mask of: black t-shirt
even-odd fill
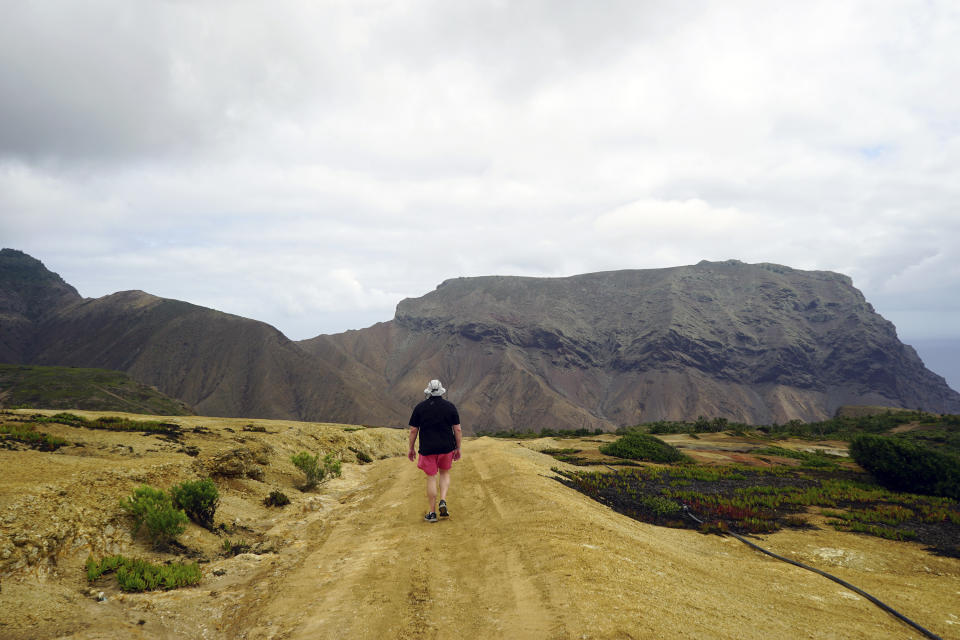
[[[456,450],[456,440],[452,427],[460,423],[460,419],[455,405],[439,396],[432,396],[417,405],[414,409],[409,422],[409,426],[418,428],[419,446],[419,453],[423,455],[444,454]]]

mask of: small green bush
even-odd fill
[[[308,452],[303,451],[291,457],[291,462],[305,474],[306,481],[303,487],[304,491],[315,487],[328,476],[339,477],[341,474],[341,462],[331,453],[325,455],[321,464],[321,461],[318,455],[311,456]]]
[[[222,542],[222,547],[225,557],[232,557],[244,553],[249,553],[252,549],[252,545],[244,540],[233,541],[226,539]]]
[[[290,499],[283,493],[278,490],[273,490],[264,500],[264,504],[267,506],[281,507],[290,504]]]
[[[960,500],[960,458],[945,452],[934,450],[909,441],[888,437],[872,435],[860,435],[852,441],[849,451],[852,458],[862,467],[871,473],[883,485],[895,490],[949,497]]]
[[[114,572],[121,590],[129,592],[135,592],[159,589],[169,590],[180,587],[198,584],[203,576],[198,563],[172,563],[168,565],[157,565],[141,560],[127,558],[119,555],[102,558],[98,563],[91,555],[86,562],[87,581],[93,582],[102,575]]]
[[[333,453],[329,453],[324,456],[323,464],[325,475],[332,477],[340,477],[342,474],[342,464],[339,458],[335,457]]]
[[[183,510],[174,507],[172,500],[164,491],[144,485],[135,490],[132,496],[120,501],[120,506],[134,517],[133,535],[137,534],[141,527],[145,526],[148,534],[155,547],[163,548],[167,546],[178,536],[183,533],[188,519]]]
[[[605,444],[599,447],[600,452],[606,455],[622,458],[666,463],[679,461],[685,458],[679,450],[653,436],[637,432],[628,432],[613,443]]]
[[[208,529],[213,528],[214,515],[219,502],[219,495],[217,487],[211,478],[198,481],[186,481],[170,489],[170,493],[174,507],[182,509],[191,520]]]

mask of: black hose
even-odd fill
[[[730,531],[728,533],[745,544],[765,554],[798,567],[811,571],[827,578],[847,588],[864,597],[879,607],[912,627],[927,637],[936,640],[943,639],[908,618],[868,593],[847,582],[821,570],[774,553],[755,544],[742,536]],[[683,512],[692,519],[702,525],[703,521],[694,516],[687,505],[683,505]]]

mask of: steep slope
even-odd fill
[[[3,329],[0,333],[0,362],[18,363],[23,362],[33,340],[38,322],[48,315],[65,306],[81,300],[77,291],[61,279],[58,275],[47,270],[40,261],[20,251],[6,248],[0,250],[0,325]]]
[[[484,277],[449,280],[424,297],[401,301],[394,320],[365,330],[304,341],[303,348],[330,362],[337,361],[394,397],[414,397],[427,378],[439,377],[449,384],[450,396],[472,419],[474,428],[607,427],[660,419],[691,419],[703,414],[754,423],[828,418],[842,404],[873,404],[942,410],[960,410],[960,396],[924,366],[912,348],[899,342],[893,325],[878,315],[846,276],[828,272],[808,272],[770,264],[751,265],[731,261],[665,269],[606,272],[563,278]]]
[[[210,415],[310,419],[357,415],[362,409],[353,400],[337,372],[325,369],[277,330],[266,324],[179,301],[159,298],[140,291],[128,291],[70,305],[43,320],[29,357],[35,364],[97,367],[124,371],[145,384],[152,385]]]
[[[52,367],[0,364],[0,407],[19,406],[50,409],[112,410],[161,415],[190,415],[194,412],[184,403],[160,392],[154,388],[138,383],[125,373],[102,369],[70,367]]]

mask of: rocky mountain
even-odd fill
[[[450,279],[425,296],[400,302],[394,320],[367,328],[295,342],[263,323],[134,290],[87,300],[33,258],[7,248],[0,253],[0,362],[96,367],[123,371],[208,415],[337,421],[378,425],[404,425],[427,380],[440,377],[460,409],[468,433],[484,429],[605,428],[661,419],[693,419],[700,415],[757,423],[828,418],[842,404],[868,404],[960,412],[960,396],[922,364],[914,349],[899,342],[893,325],[877,314],[846,276],[766,264],[750,265],[732,261],[666,269],[617,271],[562,278],[489,277]]]
[[[268,324],[178,301],[159,298],[140,291],[121,292],[95,299],[85,299],[34,258],[5,248],[0,255],[0,309],[9,310],[2,318],[5,341],[2,361],[13,364],[60,365],[118,370],[192,406],[201,415],[346,420],[362,414],[363,407],[343,382],[338,371],[328,369]]]
[[[616,271],[561,278],[485,277],[448,280],[424,297],[401,301],[394,320],[364,330],[318,337],[300,344],[391,398],[413,396],[429,377],[440,377],[475,428],[609,427],[655,420],[721,416],[751,424],[827,418],[842,404],[866,404],[959,411],[960,396],[926,368],[912,348],[899,342],[894,326],[876,313],[848,277],[836,273],[801,271],[778,265],[730,261],[664,269]]]
[[[0,362],[18,363],[26,357],[38,326],[45,317],[57,310],[81,299],[79,293],[56,274],[49,271],[37,260],[19,251],[4,248],[0,252],[0,327]]]

